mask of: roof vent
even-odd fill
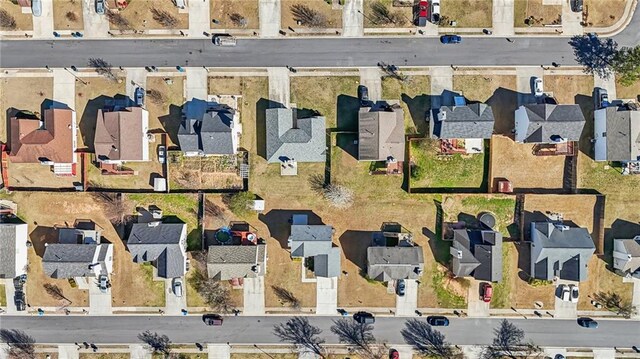
[[[571,228],[569,226],[561,224],[555,224],[555,227],[559,230],[563,232],[566,231],[567,231]]]
[[[458,250],[457,249],[455,256],[457,257],[455,258],[462,259],[463,255],[462,256],[462,251]]]
[[[151,222],[147,223],[148,227],[155,227],[160,226],[158,225],[162,222],[158,221],[153,221]]]

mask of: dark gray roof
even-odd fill
[[[499,232],[482,230],[470,230],[461,229],[459,230],[454,230],[454,237],[451,249],[452,259],[452,268],[454,275],[459,277],[472,276],[476,279],[497,282],[501,281],[502,277],[502,236]]]
[[[149,223],[136,223],[134,224],[127,240],[127,247],[133,256],[133,261],[137,263],[150,262],[156,262],[159,277],[170,278],[183,276],[186,270],[185,255],[181,247],[182,235],[184,232],[186,238],[186,223],[159,223],[156,225]]]
[[[291,234],[289,238],[292,257],[309,257],[321,254],[328,254],[332,247],[333,227],[326,225],[291,225]]]
[[[364,161],[379,161],[386,160],[390,158],[400,161],[404,160],[405,145],[404,116],[402,108],[398,107],[390,107],[391,110],[387,110],[371,111],[371,107],[364,107],[360,109],[359,116],[359,130],[358,153],[358,159]]]
[[[28,239],[26,236],[26,230],[27,224],[21,223],[22,224],[8,223],[0,223],[0,278],[12,278],[16,277],[16,246],[18,245],[18,241],[24,241],[24,247]],[[18,227],[24,228],[25,238],[18,238]]]
[[[297,118],[297,109],[276,108],[266,109],[266,157],[269,163],[275,163],[280,162],[284,159],[293,159],[299,162],[324,162],[326,158],[326,131],[325,118],[321,116],[317,116],[306,118]]]
[[[532,244],[533,277],[541,279],[550,280],[557,276],[562,279],[582,281],[587,279],[587,263],[595,251],[595,245],[587,229],[578,227],[572,227],[546,222],[531,222]]]
[[[599,111],[606,111],[606,159],[610,161],[636,161],[640,159],[640,111],[631,110],[616,106],[611,106]]]
[[[585,119],[579,105],[532,104],[528,104],[520,107],[525,109],[525,113],[529,120],[529,124],[525,134],[517,134],[517,139],[529,143],[552,143],[556,142],[552,138],[556,136],[568,141],[579,141],[582,132],[585,124]]]
[[[266,271],[266,245],[262,244],[256,245],[238,245],[230,246],[224,245],[208,246],[207,264],[208,276],[218,280],[229,280],[235,278],[254,278],[260,276],[264,276]]]
[[[318,277],[326,277],[330,278],[339,276],[341,271],[340,258],[341,260],[341,253],[340,248],[336,247],[332,247],[327,254],[319,254],[314,257],[314,274]]]
[[[65,244],[73,244],[94,243],[99,244],[100,240],[101,232],[96,230],[85,230],[77,228],[58,228],[58,242]]]
[[[178,139],[182,152],[199,152],[204,155],[216,155],[233,154],[235,150],[232,139],[232,125],[235,111],[227,106],[201,100],[194,99],[185,104],[183,110],[183,119],[178,132]]]
[[[491,107],[485,104],[477,103],[461,106],[441,106],[436,118],[430,121],[430,129],[432,137],[443,139],[469,139],[474,138],[487,139],[491,138],[494,128],[494,117]]]
[[[634,273],[640,269],[640,234],[633,239],[614,239],[614,251],[613,256],[614,268],[618,269],[624,272]]]
[[[410,247],[369,247],[367,250],[367,276],[372,279],[385,282],[387,281],[401,279],[415,279],[419,278],[423,271],[424,265],[423,251],[421,247],[415,246]]]
[[[95,273],[92,266],[101,266],[100,274],[107,274],[104,263],[108,249],[113,244],[63,244],[57,243],[47,245],[43,257],[43,265],[44,273],[53,278],[62,278],[85,277],[94,276]]]

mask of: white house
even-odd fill
[[[594,111],[594,127],[595,161],[619,161],[623,162],[632,161],[640,161],[640,111],[631,109],[625,106],[611,106]]]
[[[570,141],[579,141],[583,129],[586,121],[579,105],[532,104],[528,104],[519,107],[515,112],[515,141],[521,143],[552,144]]]

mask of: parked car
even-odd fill
[[[421,1],[420,1],[418,6],[419,6],[418,16],[417,18],[416,25],[422,27],[426,26],[426,24],[429,18],[428,13],[429,8],[429,4],[428,1],[423,0]]]
[[[583,10],[583,0],[572,0],[570,1],[571,9],[574,12],[582,12]]]
[[[491,302],[493,289],[491,284],[484,282],[482,286],[482,300],[487,303]]]
[[[213,36],[212,41],[216,46],[236,46],[236,38],[228,34],[217,34]]]
[[[108,284],[108,277],[105,275],[100,275],[98,279],[98,285],[102,293],[106,293],[107,292]]]
[[[533,80],[533,90],[534,96],[539,97],[543,96],[544,92],[543,85],[543,81],[542,79],[538,77],[534,77]]]
[[[173,286],[173,293],[178,297],[182,297],[183,293],[183,283],[181,278],[174,278],[172,288]]]
[[[14,302],[16,306],[16,310],[19,311],[25,311],[26,309],[25,293],[21,290],[16,290],[14,296]]]
[[[40,17],[42,14],[42,0],[32,0],[31,5],[32,12],[33,16],[38,17]]]
[[[561,285],[559,286],[560,290],[560,299],[563,301],[570,301],[570,290],[568,286],[565,285]]]
[[[389,358],[392,359],[399,359],[400,357],[399,352],[395,349],[391,349],[390,351]]]
[[[370,313],[362,311],[358,312],[356,312],[353,316],[354,320],[361,324],[374,324],[375,322],[375,317]]]
[[[433,3],[432,1],[431,12],[431,22],[438,24],[440,20],[440,10],[439,1],[434,1]]]
[[[369,104],[368,89],[367,87],[363,85],[359,85],[357,90],[358,92],[358,98],[360,101],[360,106],[363,107],[367,107]]]
[[[427,323],[432,326],[449,326],[449,319],[443,316],[430,316],[428,317],[427,318]]]
[[[203,315],[203,321],[206,325],[211,326],[221,326],[223,323],[223,319],[220,315],[216,314],[207,314]]]
[[[608,100],[608,95],[607,90],[602,88],[596,87],[594,90],[593,96],[594,100],[594,106],[596,110],[607,107],[609,103]]]
[[[135,102],[137,106],[143,106],[144,104],[144,89],[140,87],[137,87],[135,91]]]
[[[444,35],[440,37],[440,39],[441,43],[446,44],[457,44],[461,42],[462,42],[462,40],[461,36],[457,35]]]
[[[158,162],[162,164],[164,164],[166,160],[166,148],[164,145],[160,145],[159,147],[158,145]]]
[[[554,357],[554,359],[565,359],[565,356],[562,354],[556,354]]]
[[[405,295],[406,285],[405,280],[403,279],[401,279],[396,282],[396,292],[398,296],[403,296]]]
[[[591,329],[595,329],[598,328],[598,322],[590,318],[586,317],[582,317],[577,319],[577,323],[581,326],[585,328]]]
[[[573,303],[578,303],[579,295],[579,290],[578,286],[574,285],[569,285],[570,291],[571,291],[570,300]]]
[[[100,15],[104,15],[105,13],[105,5],[104,0],[95,0],[95,9],[96,13]]]

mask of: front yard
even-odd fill
[[[401,28],[406,27],[413,27],[414,11],[413,6],[394,6],[394,0],[364,0],[363,6],[364,18],[364,28],[389,27]]]
[[[7,30],[24,31],[28,31],[33,30],[33,22],[32,18],[33,16],[31,12],[26,13],[22,13],[22,8],[15,1],[11,0],[0,0],[0,9],[4,10],[13,18],[15,22],[15,26],[9,27],[1,27],[0,30],[6,31]]]
[[[62,30],[84,30],[83,16],[82,1],[74,0],[56,0],[53,9],[54,29],[59,31]]]
[[[623,86],[618,80],[616,83],[616,91],[618,99],[632,99],[636,101],[640,101],[639,99],[640,95],[640,80],[638,80],[629,86]]]
[[[492,25],[492,0],[450,0],[448,1],[441,1],[441,17],[445,27],[450,26],[450,21],[456,21],[456,27],[465,28],[490,28]]]
[[[189,26],[188,13],[180,13],[178,7],[174,5],[174,1],[155,1],[151,2],[143,1],[130,1],[125,9],[118,12],[129,24],[130,29],[140,30],[159,29],[188,29]],[[117,26],[112,23],[110,25],[111,30],[118,30]]]
[[[584,8],[583,13],[587,15],[587,25],[595,27],[606,27],[611,26],[624,19],[622,17],[624,13],[625,5],[630,0],[609,0],[605,1],[591,0],[584,0]]]
[[[238,28],[259,29],[259,0],[245,0],[241,1],[233,0],[211,0],[210,11],[211,20],[216,20],[220,23],[212,23],[212,29],[233,29]]]
[[[526,27],[531,26],[536,27],[540,27],[551,24],[561,24],[562,5],[544,5],[544,0],[515,0],[514,5],[514,27]]]
[[[37,112],[41,117],[47,100],[52,100],[53,96],[53,77],[5,77],[0,80],[3,90],[0,94],[0,109],[3,120],[0,126],[0,141],[7,143],[9,139],[8,140],[10,116],[16,111],[8,111],[12,109],[23,111]]]
[[[426,120],[426,116],[431,107],[430,97],[429,93],[431,89],[430,77],[425,75],[411,75],[404,81],[389,77],[383,77],[382,82],[382,97],[386,100],[399,100],[404,112],[406,134],[414,134],[418,133],[423,134],[427,133],[428,122]]]
[[[146,91],[154,94],[159,93],[160,97],[147,96],[146,108],[149,112],[149,130],[154,133],[161,132],[165,132],[169,134],[167,137],[169,147],[178,145],[177,134],[182,118],[181,110],[185,100],[184,90],[185,76],[164,77],[156,76],[147,76]]]
[[[318,29],[323,29],[342,28],[342,9],[333,9],[331,4],[329,4],[325,1],[317,0],[281,0],[281,26],[284,31],[290,34],[289,28],[299,29],[303,28]],[[311,25],[297,24],[297,20],[310,21],[316,24],[315,26]],[[312,16],[302,14],[315,14]],[[304,8],[304,12],[299,10]]]

